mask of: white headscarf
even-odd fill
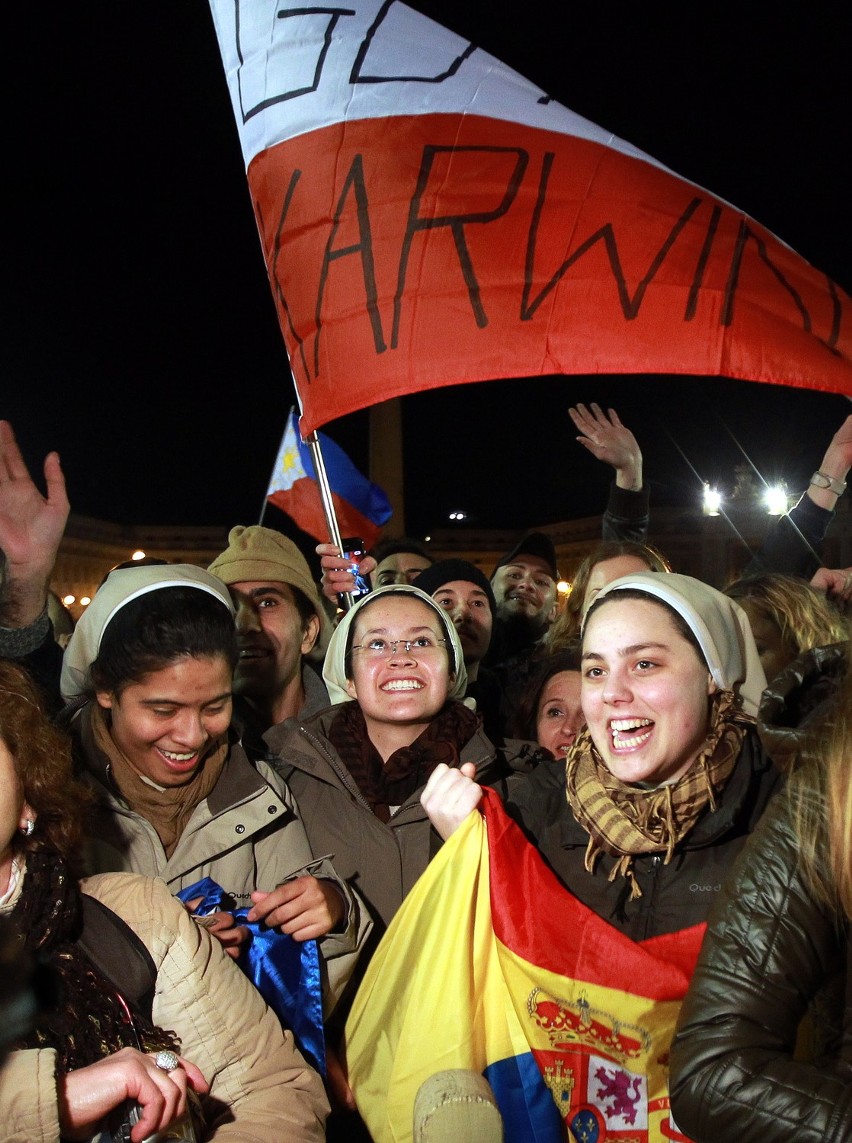
[[[104,632],[118,611],[132,600],[147,593],[167,587],[193,587],[215,596],[234,614],[234,608],[227,588],[218,577],[197,566],[188,564],[170,564],[166,565],[149,565],[112,571],[100,587],[77,623],[73,634],[65,650],[60,683],[61,693],[66,702],[88,692],[90,681],[90,669],[98,654]]]
[[[323,669],[323,677],[333,704],[349,701],[351,697],[346,690],[345,656],[351,628],[357,616],[364,608],[380,598],[390,596],[411,596],[423,602],[439,617],[447,641],[448,651],[451,647],[455,664],[455,678],[451,677],[448,698],[463,699],[467,685],[467,674],[463,659],[463,652],[457,631],[447,612],[437,604],[430,596],[414,585],[390,585],[373,591],[364,597],[342,617],[330,641]]]
[[[744,713],[756,716],[761,695],[767,684],[747,615],[737,603],[719,591],[697,579],[676,573],[648,573],[630,574],[615,580],[602,588],[592,604],[593,608],[609,594],[620,589],[634,589],[665,602],[679,614],[696,637],[714,681],[720,689],[734,692]],[[585,628],[591,608],[583,622]]]

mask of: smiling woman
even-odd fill
[[[237,649],[233,607],[227,588],[214,576],[191,564],[121,569],[109,574],[76,628],[63,662],[62,692],[70,704],[64,715],[75,739],[76,761],[96,799],[89,827],[88,866],[90,872],[129,870],[164,879],[175,894],[208,877],[220,885],[233,908],[249,906],[248,921],[263,921],[302,941],[319,937],[334,995],[349,975],[357,942],[369,926],[352,894],[327,860],[315,861],[291,791],[267,765],[249,763],[231,728],[231,687]],[[249,931],[224,909],[203,922],[235,958],[246,941]]]
[[[335,866],[367,903],[375,922],[374,939],[382,934],[442,843],[419,800],[431,773],[439,766],[506,790],[505,780],[514,771],[529,768],[538,760],[528,743],[505,743],[498,749],[484,733],[480,716],[463,703],[467,680],[462,644],[450,612],[414,585],[398,584],[373,590],[345,614],[330,641],[323,672],[333,706],[302,722],[293,719],[271,729],[265,737],[275,756],[274,764],[298,799],[308,837],[315,852],[334,853]],[[366,967],[366,958],[361,958],[359,973]]]
[[[48,721],[35,688],[22,670],[0,661],[0,911],[14,930],[19,951],[37,958],[55,986],[27,1030],[18,1031],[0,1074],[0,1120],[3,1138],[45,1143],[59,1139],[127,1139],[137,1111],[141,1117],[132,1137],[200,1140],[220,1136],[219,1125],[241,1138],[318,1140],[326,1138],[322,1123],[329,1110],[318,1075],[312,1072],[250,983],[194,923],[161,882],[127,874],[110,874],[77,882],[74,871],[87,792],[72,779],[68,741]],[[190,1107],[201,1110],[208,1129],[195,1114],[190,1128]],[[228,1019],[235,1010],[243,1016],[241,1027]]]
[[[299,724],[294,720],[270,731],[266,739],[277,755],[276,766],[298,799],[312,846],[318,851],[334,853],[336,869],[353,883],[383,926],[389,923],[402,901],[441,844],[420,803],[420,794],[433,768],[442,763],[456,770],[462,766],[484,784],[498,783],[515,768],[529,764],[513,745],[498,750],[482,731],[480,717],[462,702],[467,681],[462,644],[450,613],[419,588],[403,584],[377,589],[346,613],[330,641],[323,674],[334,706]]]
[[[592,910],[636,941],[703,922],[729,868],[779,782],[779,774],[762,751],[753,725],[765,679],[747,619],[738,606],[720,592],[688,576],[648,572],[625,576],[603,587],[587,614],[583,632],[581,702],[587,725],[576,738],[564,764],[545,764],[513,785],[508,805],[564,884]],[[426,809],[446,837],[461,817],[452,807],[462,781],[453,775],[438,771],[424,794]]]

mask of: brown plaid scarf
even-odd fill
[[[620,875],[629,878],[632,900],[642,895],[632,868],[634,856],[649,853],[663,853],[666,865],[670,861],[676,846],[690,831],[705,808],[716,809],[716,797],[730,777],[740,752],[746,728],[754,720],[733,709],[734,695],[731,691],[716,692],[711,701],[710,729],[704,749],[686,773],[674,783],[651,790],[624,784],[609,771],[593,744],[587,728],[580,733],[566,761],[566,788],[568,803],[576,819],[590,835],[585,858],[585,868],[592,873],[602,853],[607,853],[618,859],[609,876],[610,882]]]

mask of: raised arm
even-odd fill
[[[616,486],[631,491],[637,491],[643,487],[642,454],[634,435],[620,420],[615,410],[610,409],[605,412],[595,403],[591,403],[590,407],[580,404],[569,409],[569,414],[580,435],[576,438],[591,454],[614,469]]]
[[[643,542],[647,539],[649,520],[649,494],[643,483],[643,457],[635,436],[621,421],[614,409],[605,412],[594,402],[589,407],[580,404],[569,409],[569,414],[580,435],[576,438],[593,456],[614,468],[614,480],[611,485],[608,503],[602,521],[602,539]]]
[[[821,562],[822,545],[839,497],[843,494],[847,475],[852,465],[852,414],[844,420],[833,436],[818,468],[814,473],[805,493],[789,513],[780,517],[767,535],[759,551],[745,570],[745,574],[768,571],[809,579],[817,570]]]
[[[482,798],[482,789],[475,780],[476,766],[472,763],[466,763],[458,768],[451,768],[440,762],[432,772],[421,795],[420,801],[432,824],[443,840],[447,840],[478,805]]]

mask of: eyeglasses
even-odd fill
[[[364,644],[351,646],[351,652],[362,651],[364,655],[374,659],[380,659],[396,655],[399,647],[404,647],[405,653],[410,655],[427,654],[435,650],[440,646],[446,646],[446,639],[429,636],[420,636],[413,639],[386,640],[377,637]]]

